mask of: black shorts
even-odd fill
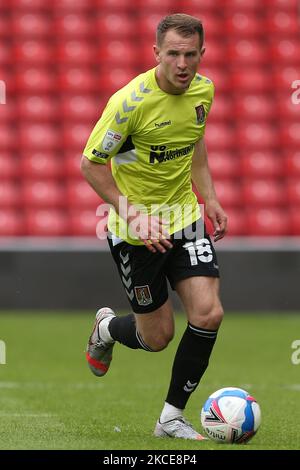
[[[127,296],[135,313],[148,313],[154,311],[165,303],[168,297],[167,278],[173,290],[175,289],[176,283],[183,279],[196,276],[219,277],[219,269],[215,251],[209,236],[201,219],[171,236],[173,247],[165,253],[152,253],[143,245],[131,245],[124,241],[113,246],[111,236],[108,237],[108,242],[115,261]]]

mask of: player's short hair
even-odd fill
[[[202,48],[204,40],[204,31],[202,23],[199,19],[189,15],[185,14],[178,13],[166,16],[161,20],[157,27],[156,36],[156,41],[158,46],[161,46],[167,31],[173,29],[180,35],[184,37],[188,37],[198,33],[200,41],[200,48]]]

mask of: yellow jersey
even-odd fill
[[[159,215],[168,222],[167,230],[171,234],[182,229],[200,217],[197,199],[192,189],[191,166],[195,143],[203,137],[207,116],[213,100],[214,88],[212,81],[197,73],[191,83],[189,89],[182,94],[176,95],[166,93],[157,85],[154,68],[135,78],[111,97],[101,117],[95,126],[89,138],[83,153],[91,161],[104,164],[111,160],[113,177],[120,192],[127,197],[130,203],[140,207],[142,211],[152,215]],[[143,244],[128,228],[126,223],[111,207],[108,222],[108,228],[115,236],[135,245]]]

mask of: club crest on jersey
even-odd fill
[[[146,306],[152,303],[153,302],[152,297],[150,291],[149,285],[144,285],[146,286],[138,286],[134,287],[135,294],[138,304],[142,306]]]
[[[203,104],[199,105],[200,106],[195,107],[196,112],[197,124],[203,124],[205,120],[205,110]]]

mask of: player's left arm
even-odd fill
[[[218,200],[208,164],[206,145],[205,144],[204,138],[203,138],[196,142],[192,162],[192,178],[197,190],[203,199],[205,204],[205,210],[214,227],[214,241],[218,241],[224,237],[227,231],[227,216],[220,204]]]

